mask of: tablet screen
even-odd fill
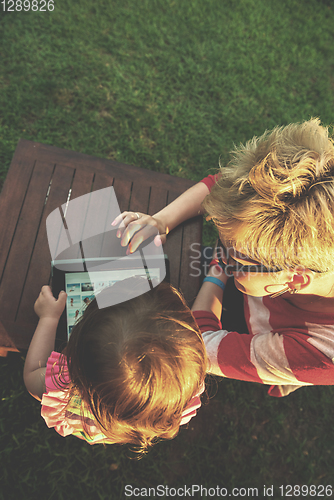
[[[69,338],[74,325],[82,315],[89,302],[94,298],[96,293],[109,286],[113,285],[117,282],[133,276],[141,276],[146,277],[145,269],[139,268],[137,269],[123,269],[106,271],[102,274],[99,272],[77,272],[65,274],[65,290],[67,294],[66,316],[67,322],[67,337]],[[150,268],[150,276],[152,280],[160,280],[160,268]]]

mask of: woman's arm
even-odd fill
[[[41,400],[42,395],[45,391],[45,371],[47,360],[54,348],[55,339],[58,322],[66,303],[66,293],[61,291],[57,300],[53,296],[50,287],[43,286],[39,296],[35,303],[34,309],[36,313],[40,318],[36,329],[28,350],[25,362],[23,376],[25,385],[29,393],[38,400]]]
[[[180,195],[179,197],[156,214],[153,216],[156,218],[168,229],[167,234],[173,229],[186,220],[204,213],[201,205],[204,199],[210,192],[207,186],[203,182],[199,182]]]
[[[153,216],[139,213],[140,218],[138,219],[136,213],[132,212],[124,212],[115,219],[112,224],[114,226],[121,223],[117,232],[117,236],[121,239],[121,246],[127,246],[131,240],[129,247],[129,253],[134,252],[143,241],[152,236],[155,235],[154,243],[158,246],[165,243],[167,234],[173,229],[186,220],[202,213],[201,203],[210,192],[208,187],[203,182],[199,182],[183,193],[175,200]]]

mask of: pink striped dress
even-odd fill
[[[46,388],[46,393],[43,394],[41,402],[42,407],[41,414],[49,428],[53,427],[61,436],[65,437],[71,434],[81,439],[85,440],[90,444],[114,444],[114,442],[107,438],[96,424],[94,417],[87,407],[82,410],[81,398],[72,398],[68,405],[69,399],[66,390],[62,390],[57,384],[57,380],[61,377],[61,381],[69,384],[70,380],[67,367],[66,359],[57,352],[52,352],[47,363],[45,380]],[[188,423],[192,417],[196,415],[198,409],[201,405],[200,395],[204,392],[204,382],[200,391],[192,399],[182,414],[182,419],[180,425]]]

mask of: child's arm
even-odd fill
[[[35,303],[34,309],[36,313],[40,318],[36,329],[28,350],[25,362],[23,376],[25,385],[30,394],[40,401],[45,390],[45,373],[47,360],[54,348],[55,338],[58,323],[65,306],[67,296],[65,292],[61,291],[57,300],[53,296],[50,287],[43,286],[39,296]]]
[[[175,200],[153,216],[140,214],[140,219],[136,219],[136,214],[133,212],[123,212],[112,223],[113,227],[121,222],[117,235],[121,238],[121,246],[127,246],[131,238],[130,251],[132,253],[137,249],[141,242],[154,234],[158,234],[154,240],[157,246],[165,243],[167,234],[178,225],[188,219],[203,213],[201,203],[210,191],[205,183],[199,182],[183,193]]]
[[[228,278],[220,266],[216,265],[217,266],[211,266],[208,272],[207,277],[212,278],[218,282],[216,283],[221,283],[222,287],[215,283],[208,281],[204,281],[200,290],[196,298],[192,307],[192,311],[204,311],[211,312],[220,320],[222,312],[223,289],[227,282]]]

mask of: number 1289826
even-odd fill
[[[55,7],[54,0],[4,0],[0,2],[2,6],[2,11],[12,12],[29,11],[38,11],[42,12],[53,11]]]

